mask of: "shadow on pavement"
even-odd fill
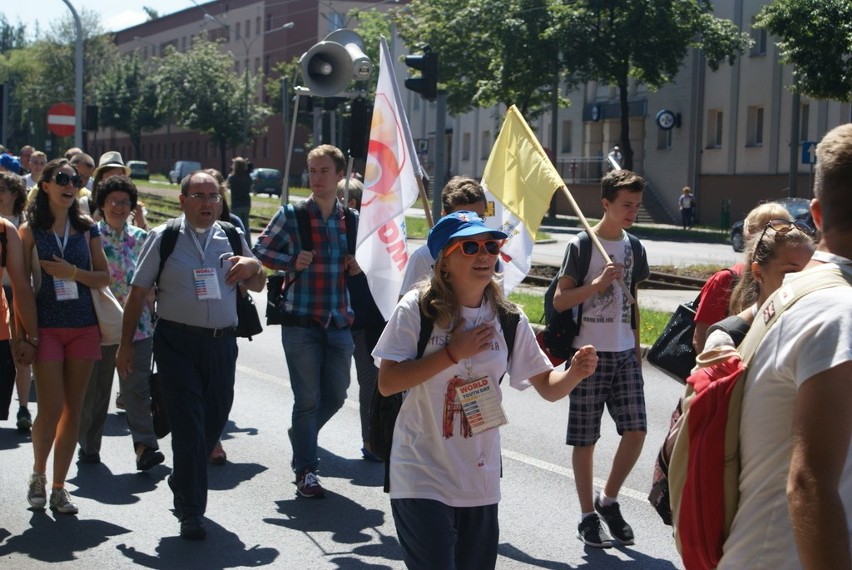
[[[528,555],[511,544],[507,543],[501,543],[498,548],[499,555],[538,568],[543,568],[553,570],[565,570],[585,567],[615,569],[625,568],[638,568],[644,570],[669,570],[678,568],[672,562],[647,556],[634,550],[630,547],[620,546],[610,549],[601,549],[583,545],[585,562],[577,567],[561,561],[539,559]],[[581,546],[578,540],[577,547]]]
[[[266,566],[275,563],[280,553],[277,549],[260,547],[256,545],[249,548],[240,540],[237,534],[228,530],[209,519],[205,519],[205,525],[208,532],[206,540],[200,541],[187,541],[177,536],[178,527],[177,523],[170,529],[175,535],[162,538],[154,554],[145,553],[121,543],[116,547],[127,559],[137,565],[150,568],[195,568],[204,569]]]
[[[35,560],[51,563],[75,561],[76,553],[95,548],[105,542],[111,537],[131,532],[130,530],[104,521],[79,519],[73,515],[55,515],[54,519],[47,511],[32,510],[32,515],[29,528],[20,535],[11,537],[0,546],[0,559],[13,553],[24,554]]]

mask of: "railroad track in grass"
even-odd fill
[[[652,271],[649,279],[645,281],[641,284],[641,288],[652,289],[700,290],[705,281],[700,279],[653,271]],[[531,286],[538,287],[548,287],[555,273],[556,268],[551,268],[548,266],[533,266],[531,271],[524,280],[523,282]]]

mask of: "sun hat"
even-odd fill
[[[455,238],[477,235],[486,233],[496,239],[506,239],[509,235],[502,231],[487,227],[484,222],[476,213],[469,211],[457,211],[441,218],[430,231],[426,242],[433,259],[437,259],[438,255],[450,241]]]
[[[97,166],[92,174],[92,178],[96,179],[100,170],[111,168],[123,168],[125,176],[129,176],[130,172],[130,168],[126,166],[119,151],[108,151],[101,155]]]

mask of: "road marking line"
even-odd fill
[[[516,461],[574,480],[575,478],[571,469],[554,464],[526,455],[503,448],[502,453],[503,456]],[[272,381],[285,384],[289,386],[289,380],[280,376],[271,375],[253,368],[237,364],[237,370],[257,376]],[[620,496],[626,496],[638,500],[643,501],[647,500],[647,493],[638,491],[627,487],[622,487],[619,493]],[[355,410],[359,410],[359,402],[347,399],[344,405]],[[593,484],[597,487],[601,488],[605,487],[606,481],[598,478],[593,478]]]

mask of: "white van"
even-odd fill
[[[201,163],[194,161],[177,161],[169,173],[169,178],[172,184],[179,184],[182,179],[187,175],[202,168]]]

